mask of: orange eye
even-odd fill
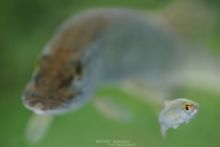
[[[186,103],[185,108],[186,111],[191,110],[192,106],[193,105],[187,104]]]

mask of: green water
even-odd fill
[[[33,113],[24,108],[21,99],[22,92],[32,73],[36,59],[44,45],[48,40],[57,26],[67,17],[71,14],[82,9],[93,7],[106,6],[125,6],[137,8],[144,10],[162,10],[177,1],[173,0],[162,1],[158,0],[134,1],[130,0],[124,1],[113,0],[111,1],[93,0],[95,1],[77,0],[64,1],[58,0],[51,1],[41,0],[35,0],[31,1],[25,0],[0,0],[1,19],[0,24],[0,87],[0,147],[82,147],[104,147],[109,145],[99,142],[100,140],[109,141],[125,140],[129,143],[139,147],[216,147],[220,146],[220,141],[219,137],[220,131],[220,96],[207,90],[186,88],[180,93],[181,97],[187,97],[192,98],[200,104],[200,114],[188,124],[182,126],[176,130],[169,130],[166,141],[161,137],[158,121],[158,117],[150,104],[141,102],[136,98],[121,91],[116,88],[108,88],[99,92],[105,95],[110,95],[116,99],[118,103],[123,105],[133,112],[133,122],[129,123],[122,123],[109,119],[104,116],[90,103],[86,104],[82,109],[72,113],[57,117],[52,124],[43,140],[36,144],[30,144],[25,138],[25,129],[27,122]],[[193,35],[189,37],[192,42],[198,42],[198,40],[204,43],[219,54],[219,49],[220,45],[219,38],[219,32],[220,12],[215,17],[216,25],[211,26],[210,30],[203,29],[203,23],[197,30],[195,26],[188,30]],[[218,8],[214,11],[219,11],[219,2],[214,0],[210,1],[202,0],[197,4],[205,3],[203,5],[211,10]],[[192,22],[186,22],[190,28]]]
[[[219,96],[208,92],[193,90],[185,90],[183,96],[190,96],[200,104],[200,112],[196,118],[192,120],[189,124],[183,125],[176,130],[172,129],[168,131],[167,139],[163,139],[160,133],[157,115],[155,113],[148,104],[139,101],[134,97],[128,95],[116,89],[112,88],[113,89],[105,89],[104,93],[115,97],[117,102],[123,102],[126,107],[132,111],[134,119],[131,123],[123,123],[108,119],[104,116],[90,103],[86,105],[81,109],[76,112],[57,117],[54,121],[45,137],[38,144],[30,144],[25,138],[25,126],[32,113],[23,108],[20,101],[18,92],[2,95],[0,96],[7,98],[4,102],[2,99],[0,106],[1,122],[1,127],[0,142],[1,146],[16,147],[30,146],[43,147],[51,146],[56,147],[71,147],[75,146],[80,147],[102,147],[107,145],[103,143],[97,143],[101,140],[125,140],[136,145],[141,147],[145,146],[160,147],[158,146],[171,147],[186,147],[184,146],[193,147],[198,146],[202,147],[213,146],[217,147],[220,143],[219,136],[220,128],[219,124],[220,122],[219,107],[220,101]],[[9,103],[8,99],[14,100]]]

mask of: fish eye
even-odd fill
[[[192,105],[190,104],[185,104],[185,110],[187,111],[191,111],[192,109]]]
[[[189,108],[187,104],[185,107],[186,110],[189,110]]]

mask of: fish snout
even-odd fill
[[[66,109],[67,104],[71,102],[69,101],[72,99],[68,98],[68,99],[61,96],[57,94],[53,94],[49,95],[42,94],[36,91],[31,91],[33,92],[25,92],[23,96],[23,102],[26,108],[27,108],[35,113],[40,114],[55,114],[60,113],[59,109]]]
[[[199,104],[197,103],[196,102],[193,106],[193,114],[195,114],[199,112]]]

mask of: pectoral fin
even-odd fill
[[[100,98],[95,98],[93,101],[95,107],[106,117],[116,121],[123,122],[127,123],[132,121],[133,120],[133,116],[132,112],[127,109],[121,105],[111,100],[106,98],[107,97],[98,97]]]
[[[174,103],[171,101],[165,101],[164,103],[165,107],[169,107]]]
[[[26,133],[26,138],[28,142],[34,144],[40,141],[45,135],[47,133],[48,129],[52,122],[53,118],[52,116],[47,116],[34,114],[30,119],[28,123],[27,122]]]
[[[168,127],[167,126],[162,124],[161,127],[161,133],[164,139],[165,137],[166,139],[166,133],[168,129]]]
[[[185,123],[188,124],[190,120],[186,120]]]
[[[179,125],[174,125],[175,126],[171,127],[175,129],[179,127]]]

